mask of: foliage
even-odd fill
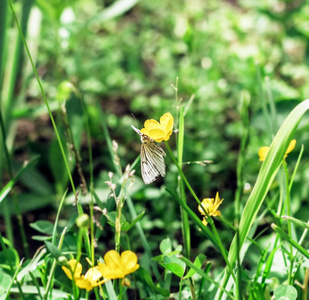
[[[308,229],[308,113],[309,76],[308,59],[308,20],[309,4],[305,1],[162,1],[119,0],[115,1],[4,1],[0,2],[0,204],[1,208],[0,299],[88,299],[92,297],[96,299],[168,299],[307,299],[309,274]],[[138,158],[139,138],[130,125],[141,128],[146,119],[160,120],[161,115],[176,119],[173,132],[157,122],[153,134],[153,121],[146,123],[143,133],[159,142],[164,141],[166,176],[149,185],[142,183]],[[113,277],[108,278],[97,268],[106,264]],[[296,143],[294,151],[289,145],[295,137]],[[258,152],[263,153],[263,163],[259,161]],[[106,260],[104,253],[114,253]],[[78,266],[78,277],[72,267]],[[160,130],[160,138],[153,137]]]

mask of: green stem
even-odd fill
[[[249,93],[243,90],[241,97],[241,107],[240,112],[242,123],[242,131],[240,147],[238,159],[237,164],[237,187],[235,195],[235,216],[236,226],[239,222],[240,218],[240,202],[243,191],[244,183],[243,175],[245,160],[246,152],[246,148],[248,143],[249,131],[249,115],[250,97]]]
[[[286,196],[286,201],[287,215],[290,216],[291,216],[290,194],[289,183],[289,177],[287,165],[285,159],[282,164],[284,169],[285,174],[285,178]],[[293,285],[292,279],[293,267],[294,261],[293,252],[293,248],[291,244],[290,245],[290,255],[289,253],[290,259],[290,266],[288,276],[288,281],[290,285]],[[291,223],[289,219],[287,220],[288,228],[288,234],[291,239],[292,237]]]
[[[55,275],[55,271],[57,263],[57,260],[54,258],[53,260],[51,269],[49,273],[49,276],[45,291],[45,293],[43,297],[43,300],[46,300],[48,296],[50,290],[53,283],[54,275]],[[63,244],[65,233],[67,228],[65,227],[60,238],[58,246],[58,249],[61,250]]]
[[[19,204],[16,193],[15,192],[13,188],[12,191],[12,196],[15,208],[16,208],[16,212],[18,223],[20,234],[21,234],[22,242],[25,253],[26,258],[30,257],[28,244],[24,228],[24,226]],[[2,134],[2,139],[5,155],[7,161],[7,165],[10,178],[12,180],[14,176],[13,175],[12,164],[8,149],[6,145],[6,134],[4,126],[4,124],[2,116],[1,109],[0,110],[0,122]],[[4,202],[4,206],[6,225],[8,237],[13,246],[14,244],[14,240],[12,234],[12,227],[8,204],[7,201],[9,200],[5,200]]]
[[[168,143],[165,140],[165,144],[170,155],[170,156],[172,159],[178,170],[179,174],[189,190],[191,194],[199,205],[201,205],[201,203],[200,201],[193,190],[186,178],[176,159],[172,152],[172,151]]]
[[[121,229],[121,222],[122,206],[120,202],[121,201],[115,200],[117,201],[116,206],[116,210],[117,214],[115,224],[115,249],[118,253],[120,251],[120,247]]]
[[[89,161],[90,177],[90,189],[91,199],[89,208],[90,210],[90,237],[91,259],[93,266],[94,264],[94,257],[95,259],[94,250],[95,243],[94,238],[94,224],[93,220],[94,214],[93,210],[94,202],[94,189],[93,168],[93,162],[92,151],[91,134],[90,130],[88,114],[86,105],[82,96],[81,94],[80,99],[82,103],[84,119],[85,126],[87,138],[88,152]]]
[[[73,180],[65,153],[60,137],[59,133],[48,102],[47,98],[36,69],[33,60],[21,29],[16,15],[11,0],[7,0],[13,15],[13,17],[18,28],[19,33],[32,67],[34,73],[40,89],[46,106],[56,135],[62,155],[66,168],[71,184],[72,189],[75,196],[76,198],[77,196],[75,186]],[[79,215],[83,215],[83,210],[79,202],[77,200],[77,206]]]
[[[0,233],[0,243],[3,250],[3,251],[6,261],[9,265],[12,277],[14,277],[14,268],[11,261],[9,254],[8,254],[6,246],[3,240],[3,238],[1,232]],[[18,280],[16,280],[17,287],[19,291],[20,295],[22,299],[25,299],[24,296],[21,286]]]
[[[205,210],[206,217],[207,215],[207,220],[210,225],[212,228],[215,237],[222,255],[226,263],[230,273],[232,276],[235,282],[236,282],[236,278],[231,265],[226,254],[226,250],[222,244],[221,240],[219,236],[213,221],[211,217],[208,216],[206,211]],[[194,198],[198,204],[199,206],[203,207],[200,201],[195,193],[192,188],[178,164],[176,159],[172,152],[172,151],[168,143],[165,140],[165,144],[170,155],[172,159],[178,170],[179,174],[189,190],[191,194]]]
[[[184,106],[180,107],[179,118],[179,129],[178,134],[177,151],[178,165],[181,170],[182,168],[183,162],[183,158],[184,136],[184,120],[183,107]],[[190,230],[189,222],[187,213],[186,213],[182,207],[180,207],[182,223],[182,236],[183,234],[185,252],[187,257],[190,258],[191,245]],[[180,198],[182,199],[185,204],[186,202],[186,198],[183,179],[181,177],[178,184],[179,188]],[[176,82],[176,102],[178,102],[178,87],[177,89],[178,79]]]
[[[119,279],[119,293],[118,300],[122,300],[123,296],[123,287],[121,283],[121,279]]]

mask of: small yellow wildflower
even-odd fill
[[[122,252],[121,255],[115,250],[110,250],[105,254],[104,259],[105,263],[98,263],[98,267],[104,278],[110,279],[123,278],[127,275],[135,271],[139,268],[139,264],[137,264],[137,257],[135,253],[129,250]]]
[[[168,141],[171,135],[173,130],[174,120],[173,116],[168,112],[169,113],[165,113],[160,119],[160,122],[155,121],[157,120],[152,119],[146,120],[144,124],[144,128],[141,129],[141,133],[145,134],[151,138],[155,141],[159,143],[163,141]]]
[[[201,214],[205,216],[206,215],[204,211],[206,211],[207,215],[210,216],[216,217],[217,216],[221,216],[221,214],[219,210],[218,209],[223,200],[224,199],[220,200],[218,191],[216,194],[215,200],[214,198],[205,198],[201,203],[202,207],[199,205],[198,209]],[[209,223],[206,220],[206,218],[203,219],[203,223],[205,226]]]
[[[74,259],[71,259],[68,263],[68,264],[70,268],[69,270],[67,267],[63,266],[62,267],[63,270],[69,279],[72,280],[72,274],[74,270],[74,278],[77,278],[81,276],[82,269],[82,265]]]
[[[270,147],[261,147],[259,150],[258,154],[259,156],[259,161],[264,161],[269,151]],[[287,156],[287,154],[288,154],[294,150],[296,144],[296,140],[294,138],[290,143],[284,157],[284,160]]]
[[[82,265],[74,259],[72,259],[68,262],[70,269],[64,266],[61,267],[70,280],[72,280],[72,273],[75,268],[74,277],[74,278],[76,286],[82,289],[86,289],[88,291],[92,290],[93,288],[102,284],[106,282],[108,280],[102,280],[98,282],[98,281],[102,276],[101,272],[99,271],[98,267],[93,267],[88,270],[85,275],[81,275],[82,269]]]

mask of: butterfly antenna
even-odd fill
[[[131,115],[133,118],[135,122],[136,128],[138,128],[138,124],[134,114],[132,112]]]

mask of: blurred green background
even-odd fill
[[[109,190],[105,182],[109,171],[115,172],[108,149],[102,124],[107,124],[111,138],[118,143],[118,154],[122,168],[132,163],[139,154],[140,140],[130,125],[142,127],[145,120],[151,118],[158,119],[164,112],[170,112],[176,117],[178,109],[173,86],[178,76],[178,95],[184,105],[195,94],[185,119],[185,139],[184,158],[186,162],[209,160],[214,162],[205,166],[193,163],[184,165],[184,172],[200,199],[214,197],[217,190],[224,201],[220,208],[223,216],[232,222],[234,218],[234,196],[237,184],[236,169],[242,131],[240,111],[241,97],[244,90],[251,94],[249,138],[247,146],[244,173],[247,191],[253,186],[260,167],[257,154],[259,148],[270,144],[281,123],[294,106],[309,96],[308,44],[309,30],[309,4],[305,1],[223,1],[213,0],[99,1],[92,0],[58,1],[15,1],[14,5],[50,105],[65,143],[65,136],[59,111],[59,84],[70,81],[83,95],[89,115],[94,161],[95,189],[104,206]],[[15,171],[25,161],[39,155],[37,163],[22,175],[16,189],[18,199],[26,224],[41,219],[53,221],[62,194],[69,185],[52,126],[38,85],[19,37],[16,26],[6,2],[1,2],[0,50],[1,64],[0,76],[1,106],[8,146]],[[179,208],[165,192],[164,186],[177,186],[177,169],[167,157],[167,177],[147,187],[141,181],[139,167],[137,167],[135,184],[131,191],[137,213],[146,210],[142,225],[154,250],[166,235],[181,243]],[[299,126],[296,149],[287,159],[290,166],[294,166],[302,143],[305,147],[305,153],[294,183],[291,200],[294,214],[305,222],[309,213],[308,200],[309,164],[307,148],[309,120],[307,115]],[[88,153],[81,104],[73,92],[65,106],[75,142],[83,160],[81,164],[87,181],[89,181]],[[8,179],[6,158],[1,148],[0,176],[4,186]],[[66,203],[62,218],[63,226],[74,210],[72,195]],[[231,234],[218,223],[223,240],[229,245]],[[191,246],[197,252],[207,250],[207,240]],[[74,161],[70,162],[74,180],[80,184]],[[261,229],[270,225],[272,216],[266,213]],[[188,205],[197,212],[196,203],[188,197]],[[112,247],[112,241],[106,241],[98,247]],[[8,196],[9,209],[14,216],[14,207]],[[170,141],[171,149],[176,149],[174,136]],[[269,197],[274,200],[279,194],[272,192]],[[192,232],[197,242],[200,232]],[[131,232],[132,242],[138,233]],[[34,232],[26,225],[30,237]],[[107,228],[103,235],[111,236]],[[247,200],[245,191],[242,204]],[[138,248],[142,245],[138,242],[134,247]]]

